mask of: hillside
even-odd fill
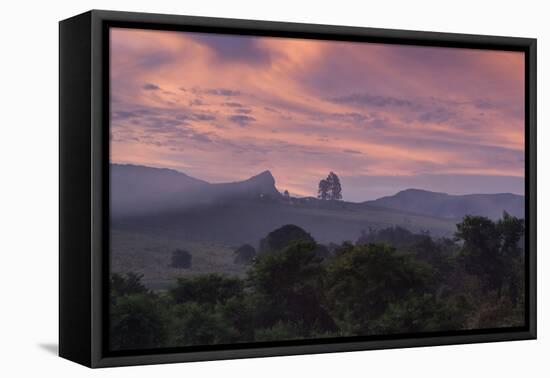
[[[275,187],[275,180],[269,171],[265,171],[244,181],[216,184],[211,184],[171,169],[163,169],[132,165],[111,164],[111,214],[116,217],[139,216],[169,212],[180,211],[190,208],[208,205],[240,199],[253,199],[263,197],[277,198],[281,196]]]
[[[492,194],[481,194],[453,195],[416,189],[408,189],[391,196],[383,197],[373,201],[368,201],[364,204],[431,216],[452,219],[459,219],[467,215],[480,215],[495,219],[500,218],[504,210],[514,216],[524,218],[524,212],[525,200],[523,196],[508,193]]]
[[[435,235],[451,235],[455,225],[454,221],[445,220],[430,216],[411,214],[398,210],[342,201],[323,201],[313,198],[284,198],[275,187],[275,180],[269,171],[265,171],[244,181],[218,184],[210,184],[175,171],[133,166],[114,165],[112,171],[112,223],[115,228],[150,233],[189,240],[205,240],[229,243],[247,243],[256,244],[260,238],[274,229],[286,224],[295,224],[305,229],[321,242],[338,242],[357,239],[363,230],[388,227],[398,225],[415,231],[428,230]]]
[[[365,231],[385,229],[398,226],[416,233],[427,231],[434,237],[452,236],[456,230],[460,211],[470,209],[482,214],[497,215],[503,207],[516,215],[510,204],[487,200],[493,196],[480,196],[485,201],[479,201],[477,195],[465,196],[466,200],[452,206],[446,204],[456,198],[444,194],[412,190],[401,192],[394,196],[364,203],[355,203],[343,201],[324,201],[313,198],[286,198],[277,191],[273,175],[268,170],[241,182],[211,184],[176,171],[127,165],[112,165],[111,255],[113,272],[135,271],[145,273],[145,281],[149,287],[167,288],[177,275],[198,274],[210,272],[222,272],[233,275],[245,275],[246,268],[233,262],[233,251],[245,243],[257,248],[261,239],[275,229],[288,224],[298,225],[322,244],[339,243],[347,240],[355,242]],[[172,252],[176,249],[186,249],[193,255],[193,267],[189,269],[174,269],[169,266]],[[422,211],[429,214],[414,213]]]
[[[235,243],[255,243],[264,235],[272,230],[285,224],[295,224],[310,232],[318,240],[324,242],[340,242],[344,240],[356,240],[363,229],[399,226],[415,231],[428,230],[434,235],[448,236],[455,232],[455,223],[466,214],[487,216],[494,219],[499,218],[504,210],[515,216],[523,217],[524,197],[511,194],[487,194],[453,195],[414,189],[405,190],[391,196],[361,203],[338,201],[322,201],[315,198],[284,198],[277,190],[273,176],[268,170],[240,182],[212,184],[173,170],[113,164],[111,169],[112,185],[112,220],[114,226],[130,229],[137,228],[194,240],[212,240]]]

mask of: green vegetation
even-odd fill
[[[234,263],[237,264],[249,265],[253,263],[254,259],[256,256],[256,252],[255,248],[248,244],[245,244],[240,247],[234,252],[235,257],[234,259]]]
[[[171,289],[160,293],[149,290],[142,283],[142,276],[135,273],[113,274],[111,278],[110,341],[112,350],[118,350],[247,342],[440,331],[519,326],[524,324],[524,249],[522,243],[525,230],[524,221],[504,213],[503,217],[496,222],[484,217],[467,216],[458,224],[455,238],[432,238],[427,232],[416,234],[399,227],[365,232],[356,243],[347,242],[326,247],[319,244],[305,231],[296,226],[288,225],[273,231],[262,240],[261,253],[254,258],[245,277],[223,275],[213,273],[179,277]]]
[[[294,225],[285,225],[271,232],[264,238],[260,242],[259,253],[261,254],[276,253],[283,250],[288,245],[294,241],[306,241],[315,242],[312,236],[301,228]]]

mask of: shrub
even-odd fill
[[[185,250],[180,249],[176,249],[178,250],[173,251],[172,255],[171,264],[170,266],[174,268],[182,268],[187,269],[191,268],[192,262],[192,257],[191,253]]]
[[[254,259],[256,256],[256,252],[255,248],[248,244],[244,244],[236,250],[235,249],[234,256],[235,254],[234,260],[235,264],[249,265],[253,263]]]
[[[301,228],[295,225],[290,224],[281,227],[271,232],[264,238],[260,242],[259,253],[263,254],[281,251],[294,241],[298,241],[315,242],[312,236]]]
[[[159,306],[159,298],[153,294],[145,293],[121,296],[114,298],[111,304],[110,311],[110,341],[111,349],[116,350],[126,350],[156,348],[164,345],[166,340],[167,332],[166,326],[168,323],[162,306]]]
[[[243,291],[244,283],[238,278],[232,278],[217,274],[205,274],[194,277],[179,277],[175,287],[170,290],[170,294],[176,303],[195,302],[202,304],[208,304],[213,305],[217,303],[223,303],[232,297],[243,295]]]

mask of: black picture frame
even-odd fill
[[[537,331],[536,300],[536,39],[335,26],[214,18],[92,10],[59,23],[59,155],[59,204],[59,352],[60,356],[89,367],[101,367],[288,355],[502,341],[535,339]],[[525,52],[525,112],[526,276],[526,327],[387,336],[359,337],[176,348],[130,352],[109,352],[106,341],[109,320],[107,314],[109,259],[109,78],[108,28],[113,26],[143,29],[194,31],[265,36],[294,37],[313,39],[375,42],[383,43],[519,51]]]

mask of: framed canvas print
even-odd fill
[[[536,339],[536,183],[535,179],[536,39],[486,36],[101,11],[92,11],[60,22],[60,356],[91,367],[144,364],[511,340]]]

